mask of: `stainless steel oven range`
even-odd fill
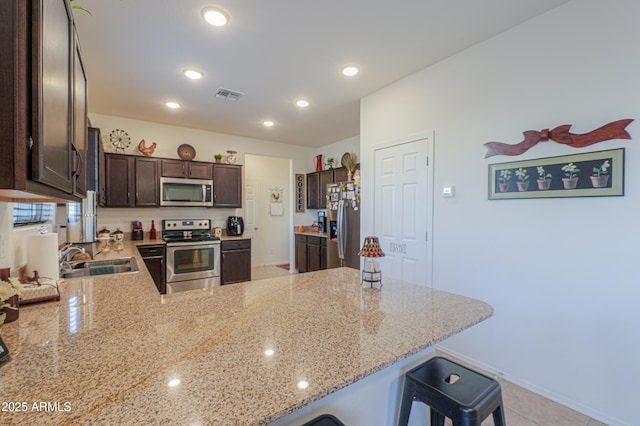
[[[186,219],[184,220],[162,220],[162,236],[166,244],[166,287],[167,293],[173,293],[190,290],[213,287],[220,285],[220,239],[211,235],[211,219]]]

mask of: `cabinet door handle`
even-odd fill
[[[72,176],[76,176],[76,181],[82,172],[83,168],[83,159],[81,154],[79,150],[72,143],[72,150],[75,151],[76,160],[77,162],[72,173]]]

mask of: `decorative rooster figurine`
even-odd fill
[[[156,142],[153,142],[150,147],[146,147],[144,138],[139,143],[138,147],[138,151],[141,153],[146,156],[151,156],[153,153],[157,145]]]

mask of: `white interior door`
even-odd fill
[[[257,257],[259,253],[259,228],[258,224],[259,218],[259,202],[258,197],[260,186],[259,181],[251,179],[246,179],[245,188],[245,205],[244,222],[245,220],[244,238],[252,238],[251,263],[252,266],[257,265],[258,261]]]
[[[427,239],[428,224],[431,219],[428,207],[431,203],[432,192],[429,187],[428,158],[427,154],[430,150],[429,138],[423,138],[376,149],[374,153],[374,235],[379,237],[381,246],[386,255],[381,261],[382,275],[420,284],[431,285],[428,273],[429,257]]]

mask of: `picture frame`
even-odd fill
[[[624,196],[624,170],[625,148],[618,149],[511,162],[490,164],[488,168],[489,172],[488,181],[488,200],[508,199],[576,197]]]

